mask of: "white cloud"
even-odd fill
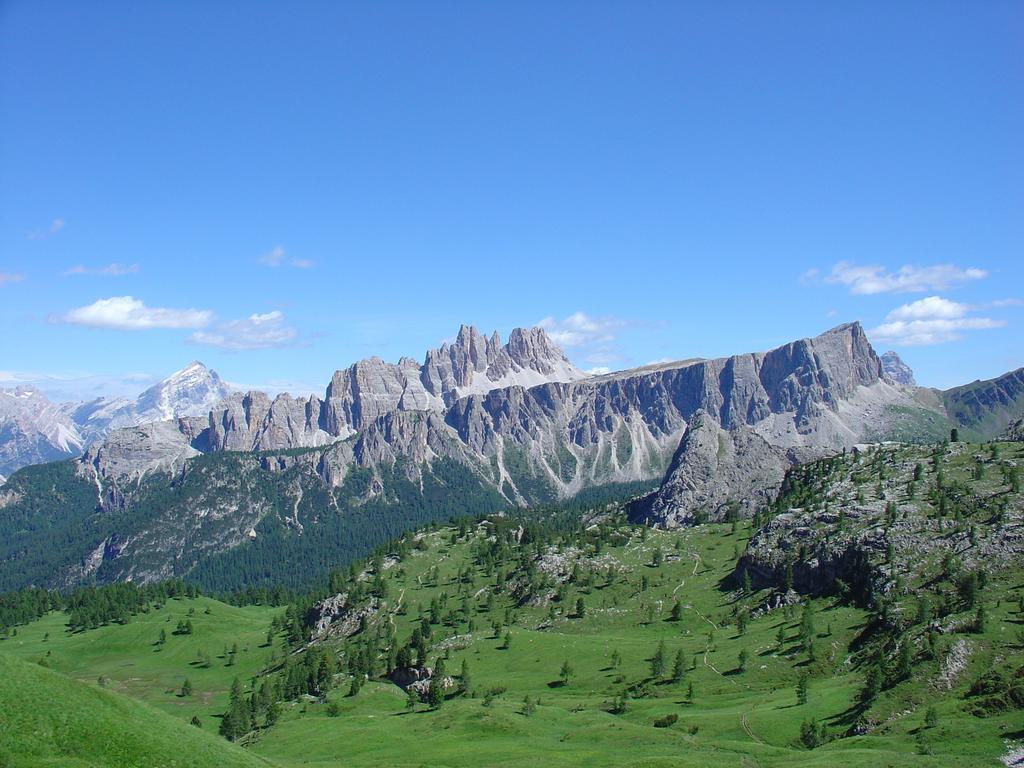
[[[841,284],[847,286],[852,294],[864,295],[890,293],[922,292],[932,290],[944,290],[955,285],[984,278],[988,272],[974,267],[963,269],[951,264],[924,266],[906,265],[891,273],[884,267],[876,265],[857,265],[844,261],[836,263],[823,281],[832,284]]]
[[[286,324],[283,313],[277,310],[263,314],[254,314],[246,318],[221,323],[207,331],[197,331],[188,338],[189,343],[211,346],[234,351],[264,349],[291,346],[297,341],[298,331]]]
[[[1024,300],[1013,298],[1009,298],[1005,299],[995,300],[990,303],[992,307],[997,308],[1024,306]]]
[[[611,372],[610,368],[606,366],[597,366],[584,371],[587,373],[595,376],[607,374]]]
[[[145,306],[143,302],[131,296],[121,296],[98,300],[92,304],[74,309],[54,319],[59,322],[101,328],[108,328],[122,330],[144,330],[157,328],[180,329],[193,329],[205,327],[214,319],[213,311],[197,309],[155,308]]]
[[[287,266],[302,269],[308,269],[315,266],[315,262],[311,260],[291,257],[289,258],[283,246],[277,245],[267,253],[259,257],[259,262],[265,266],[275,268],[282,266]]]
[[[562,347],[570,347],[598,343],[608,343],[615,340],[615,330],[626,324],[622,320],[612,317],[593,318],[581,311],[579,311],[560,321],[550,316],[546,317],[537,323],[539,327],[543,328],[555,343]]]
[[[270,251],[259,258],[260,263],[270,267],[277,267],[282,264],[286,255],[283,247],[279,245],[276,246]]]
[[[11,283],[21,282],[25,277],[21,274],[0,272],[0,285]]]
[[[138,264],[123,264],[114,262],[104,266],[92,268],[81,265],[72,266],[61,274],[65,276],[86,275],[113,276],[121,276],[129,274],[134,274],[139,272],[139,268]]]
[[[56,216],[45,229],[32,231],[28,234],[28,238],[32,240],[38,240],[46,238],[57,233],[65,227],[66,221]]]
[[[948,300],[938,296],[931,296],[899,307],[888,313],[886,320],[942,319],[952,319],[964,317],[972,308],[968,305]]]
[[[888,313],[884,323],[868,332],[873,341],[906,346],[939,344],[960,339],[960,331],[992,329],[1005,326],[1005,321],[984,317],[970,316],[973,307],[936,296],[932,296],[896,308]]]

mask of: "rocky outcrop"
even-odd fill
[[[1019,418],[1009,425],[1000,438],[1003,440],[1019,442],[1024,441],[1024,418]]]
[[[939,458],[947,483],[939,493],[931,448],[901,445],[880,445],[866,453],[848,452],[790,469],[776,501],[764,509],[767,521],[751,538],[732,579],[738,584],[744,570],[754,586],[784,587],[788,572],[793,588],[804,594],[834,591],[838,580],[857,597],[885,594],[903,583],[920,580],[922,568],[931,568],[930,579],[948,554],[953,556],[961,569],[992,571],[1018,561],[1024,548],[1024,497],[1010,489],[1004,470],[1010,465],[988,450],[978,452],[968,443],[952,443]],[[938,494],[944,499],[940,507],[932,504]]]
[[[629,512],[631,519],[664,528],[673,528],[699,521],[719,521],[730,515],[749,517],[754,510],[772,498],[796,455],[794,448],[789,453],[768,443],[749,426],[741,424],[725,429],[705,411],[700,410],[691,419],[663,483],[656,492],[633,503]]]
[[[311,641],[327,636],[338,638],[350,637],[359,631],[363,622],[376,615],[381,603],[374,596],[359,604],[350,603],[347,593],[340,593],[316,603],[311,610],[312,629]]]
[[[900,385],[912,387],[916,386],[916,382],[911,368],[903,362],[897,353],[893,351],[889,351],[882,354],[880,358],[885,374],[896,383]]]

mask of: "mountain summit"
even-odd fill
[[[898,384],[906,386],[917,386],[912,369],[904,362],[896,352],[892,351],[888,351],[880,356],[884,371],[892,380]]]

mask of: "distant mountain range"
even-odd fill
[[[0,476],[8,475],[22,466],[79,455],[85,447],[116,429],[206,413],[232,392],[216,373],[198,362],[193,362],[145,391],[134,400],[122,398],[100,398],[87,402],[53,403],[34,387],[26,386],[0,390]]]
[[[655,488],[629,505],[633,518],[666,527],[749,512],[778,488],[787,467],[866,442],[891,439],[937,440],[957,426],[966,436],[994,436],[1024,411],[1024,370],[945,392],[913,386],[912,372],[894,355],[879,358],[856,322],[772,350],[709,360],[685,360],[592,377],[575,368],[541,328],[514,330],[505,344],[464,325],[453,342],[427,353],[422,364],[406,357],[394,364],[370,357],[334,374],[323,398],[230,392],[214,373],[196,363],[124,406],[86,404],[48,412],[54,417],[35,431],[64,456],[93,440],[74,463],[24,469],[0,489],[0,585],[73,583],[84,578],[145,580],[187,575],[213,588],[255,583],[277,583],[360,554],[413,525],[451,516],[548,503],[615,486],[632,493]],[[42,455],[41,446],[24,437],[25,455]]]

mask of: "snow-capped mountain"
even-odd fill
[[[0,474],[6,475],[27,464],[45,462],[79,453],[84,446],[84,442],[77,428],[61,407],[49,401],[41,392],[30,386],[19,386],[13,389],[0,389]]]
[[[69,403],[64,406],[86,442],[90,443],[114,429],[182,417],[204,415],[232,393],[216,372],[197,361],[193,361],[184,368],[172,374],[140,394],[134,401],[121,398],[100,398],[84,403]]]
[[[9,475],[22,466],[65,458],[80,453],[86,446],[115,429],[188,416],[205,415],[232,392],[216,372],[195,361],[143,392],[135,401],[123,398],[100,398],[87,402],[53,403],[34,387],[20,386],[14,389],[0,389],[0,476]]]

